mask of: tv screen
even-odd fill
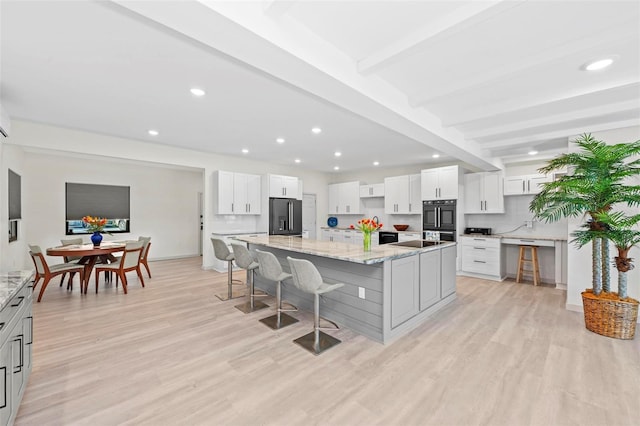
[[[71,183],[66,183],[66,235],[90,233],[85,228],[82,218],[86,216],[92,216],[109,219],[104,229],[105,232],[116,233],[130,232],[130,186],[121,186]]]
[[[8,172],[8,193],[9,215],[9,220],[21,219],[21,176],[9,169]]]

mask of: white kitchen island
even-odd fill
[[[237,239],[246,242],[251,250],[258,249],[271,252],[277,257],[285,271],[290,271],[286,256],[307,259],[313,262],[326,282],[343,282],[345,286],[326,295],[321,300],[321,316],[382,343],[387,343],[415,328],[436,311],[455,300],[456,258],[456,244],[447,242],[423,248],[413,248],[390,245],[375,246],[370,252],[365,252],[361,246],[344,243],[279,236],[238,236]],[[305,310],[313,311],[313,297],[296,289],[290,281],[285,281],[283,287],[283,299]],[[255,287],[275,295],[275,284],[256,274]]]

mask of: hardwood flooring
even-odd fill
[[[200,270],[201,258],[151,262],[152,279],[145,279],[146,289],[140,286],[134,274],[129,274],[129,294],[101,282],[99,293],[79,294],[77,282],[73,293],[52,284],[47,289],[41,303],[34,305],[34,367],[16,421],[16,425],[307,425],[637,425],[640,418],[640,337],[628,342],[599,336],[585,330],[581,314],[564,310],[564,292],[547,287],[458,277],[458,299],[410,334],[385,347],[345,329],[333,333],[343,343],[316,358],[291,341],[312,329],[312,314],[305,312],[293,313],[301,322],[276,332],[257,321],[273,312],[273,299],[267,298],[271,308],[245,315],[233,307],[241,301],[221,302],[214,294],[226,292],[226,274]]]

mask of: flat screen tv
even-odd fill
[[[8,193],[9,215],[9,220],[14,220],[21,219],[21,176],[9,169],[8,172]]]
[[[103,231],[111,233],[130,233],[130,186],[120,186],[74,183],[66,183],[66,235],[89,234],[82,220],[84,216],[93,216],[109,219]]]

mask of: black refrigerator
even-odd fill
[[[302,235],[302,200],[280,198],[269,198],[269,235]]]

